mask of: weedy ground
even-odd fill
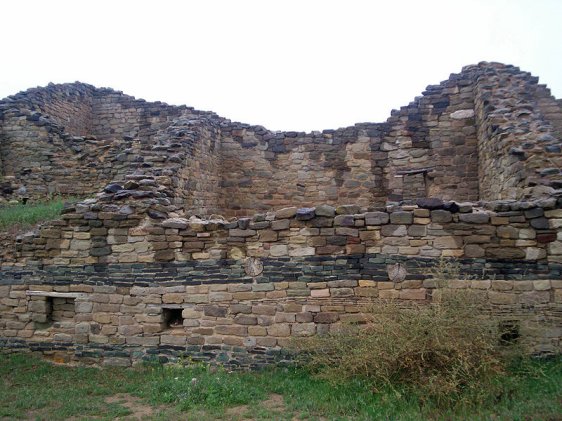
[[[278,369],[257,372],[229,372],[201,366],[168,366],[152,365],[129,369],[62,366],[52,364],[29,355],[0,355],[0,419],[55,420],[111,420],[115,419],[176,420],[375,420],[464,419],[479,420],[562,420],[562,358],[527,362],[509,367],[508,373],[498,379],[500,385],[493,394],[476,405],[444,407],[422,398],[411,390],[374,390],[360,380],[351,380],[335,385],[312,375],[302,368]]]
[[[0,207],[0,231],[25,229],[38,223],[59,218],[65,202],[75,202],[79,200],[78,198],[55,198],[42,202],[7,205]]]

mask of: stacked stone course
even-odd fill
[[[433,87],[381,124],[365,123],[342,129],[308,133],[267,131],[264,127],[234,123],[207,112],[138,100],[115,91],[82,84],[56,85],[23,92],[0,103],[0,160],[3,176],[1,187],[5,200],[24,197],[35,200],[49,194],[87,194],[94,197],[66,206],[61,217],[17,237],[0,235],[0,347],[5,351],[33,350],[58,359],[118,365],[154,358],[165,361],[183,356],[248,368],[285,360],[288,340],[336,330],[343,323],[362,323],[364,309],[381,298],[430,303],[437,286],[428,273],[442,259],[457,259],[463,279],[451,279],[448,288],[472,288],[490,313],[517,326],[531,353],[560,353],[562,294],[562,211],[560,132],[562,113],[559,102],[529,74],[511,66],[482,62]]]

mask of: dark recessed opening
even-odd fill
[[[57,327],[57,322],[72,321],[75,315],[75,307],[74,298],[70,297],[56,297],[46,296],[43,300],[39,299],[32,302],[33,313],[32,318],[35,322],[38,329],[44,329],[53,326]]]
[[[164,308],[163,313],[164,323],[166,327],[171,328],[179,327],[183,326],[182,308]]]
[[[519,321],[501,321],[499,327],[500,339],[500,343],[506,345],[514,343],[520,336],[519,329]]]
[[[46,297],[45,310],[45,323],[52,324],[53,320],[53,306],[54,308],[53,302],[53,298],[51,297]]]
[[[35,327],[40,330],[50,328],[53,324],[53,302],[52,297],[47,297],[42,301],[40,300],[34,301],[33,305],[34,307],[34,313],[32,317],[35,322]]]

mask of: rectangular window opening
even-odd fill
[[[183,319],[182,314],[183,308],[163,308],[163,319],[165,327],[169,329],[183,327]]]
[[[45,329],[54,326],[59,322],[64,322],[73,321],[76,313],[75,308],[75,299],[84,297],[84,294],[76,293],[49,292],[29,290],[25,292],[29,298],[28,305],[28,309],[37,329]]]
[[[73,320],[75,315],[75,302],[74,298],[64,297],[47,297],[51,302],[51,310],[52,308],[51,317],[51,322],[60,322],[64,321]]]

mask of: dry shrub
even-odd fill
[[[445,289],[436,290],[431,303],[408,303],[392,301],[381,301],[371,306],[366,313],[366,323],[359,325],[342,325],[337,331],[296,342],[295,346],[304,358],[306,365],[317,371],[320,376],[335,382],[343,381],[358,377],[366,379],[376,388],[390,388],[396,390],[415,389],[417,395],[438,404],[454,402],[461,396],[477,396],[479,392],[490,392],[489,388],[504,368],[506,347],[499,342],[498,323],[483,312],[480,306],[482,299],[476,292],[464,289]],[[435,278],[442,285],[449,275],[440,268]]]

